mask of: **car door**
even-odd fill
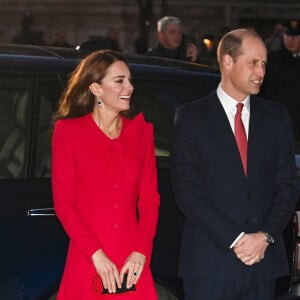
[[[53,111],[56,107],[57,93],[61,91],[56,75],[38,74],[31,74],[27,72],[9,72],[0,74],[0,228],[0,234],[2,238],[0,249],[0,299],[48,299],[57,289],[63,269],[67,244],[67,238],[53,213],[52,204],[52,199],[49,164],[50,138]]]

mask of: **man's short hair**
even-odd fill
[[[241,28],[243,29],[238,29],[227,32],[221,39],[218,45],[217,50],[217,59],[220,66],[221,68],[221,62],[222,58],[225,54],[229,54],[232,58],[234,62],[236,61],[238,56],[242,54],[241,47],[244,38],[249,37],[253,37],[262,40],[260,35],[256,32],[253,30],[249,29],[245,29]]]
[[[180,19],[177,17],[169,16],[165,16],[158,20],[157,25],[157,31],[160,32],[164,31],[170,24],[176,24],[181,25],[182,23],[181,19]]]

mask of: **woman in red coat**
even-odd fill
[[[152,246],[157,224],[159,204],[153,130],[152,125],[146,122],[141,113],[132,119],[126,118],[124,112],[129,110],[133,89],[129,67],[126,60],[121,54],[108,50],[93,52],[83,60],[72,74],[65,92],[60,102],[52,140],[52,176],[55,211],[70,239],[69,249],[64,273],[58,295],[58,300],[121,299],[155,300],[157,297],[150,269]]]

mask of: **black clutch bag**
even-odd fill
[[[102,282],[102,281],[99,275],[96,275],[94,279],[93,286],[94,290],[103,294],[110,294],[108,290],[109,289],[104,288]],[[118,287],[116,283],[116,293],[123,293],[131,291],[136,291],[136,286],[134,285],[133,284],[131,288],[127,288],[126,286],[127,278],[128,274],[126,273],[124,276],[121,288]],[[101,281],[102,291],[98,288],[97,287],[101,284],[99,284]]]

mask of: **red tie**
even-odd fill
[[[235,117],[235,129],[234,127],[236,141],[240,154],[245,174],[246,176],[247,174],[247,138],[244,126],[242,120],[241,115],[244,104],[240,103],[236,104],[237,109]]]

